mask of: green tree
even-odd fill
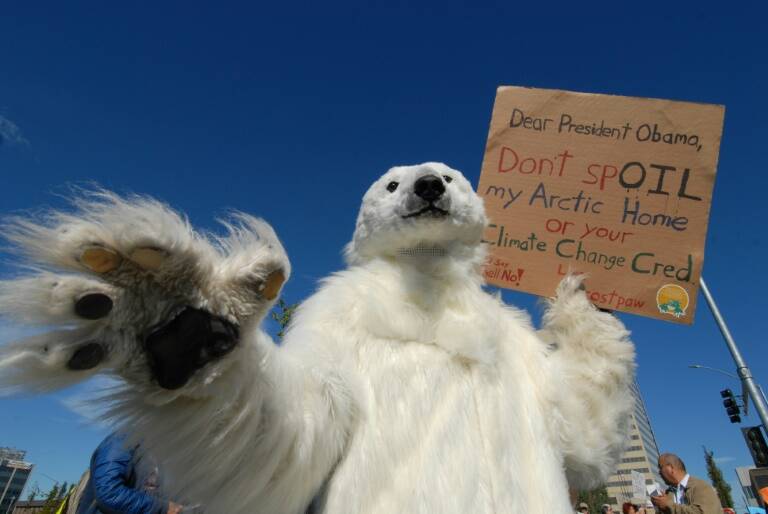
[[[47,494],[43,508],[39,512],[39,514],[54,514],[59,505],[60,501],[58,500],[60,489],[59,484],[54,484]]]
[[[280,313],[273,311],[271,314],[272,318],[279,323],[281,328],[277,335],[281,340],[285,332],[294,312],[300,303],[288,304],[281,298],[278,303],[275,309],[280,309]]]
[[[63,499],[69,491],[68,484],[66,480],[60,488],[58,496],[58,499]]]
[[[577,505],[583,502],[588,504],[590,514],[599,514],[601,506],[604,504],[610,504],[609,499],[605,485],[591,490],[583,490],[578,491],[577,500]]]
[[[724,479],[722,473],[716,463],[712,452],[703,447],[704,451],[707,468],[707,472],[713,486],[716,490],[723,507],[733,507],[733,501],[731,495],[731,487]]]
[[[34,501],[35,499],[42,491],[41,491],[37,482],[35,482],[31,487],[28,494],[27,499],[27,501]]]

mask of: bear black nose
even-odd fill
[[[429,202],[433,202],[441,197],[446,190],[441,178],[433,175],[428,175],[420,178],[414,183],[414,193],[421,198]]]

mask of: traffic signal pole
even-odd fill
[[[710,309],[726,342],[726,343],[736,365],[736,370],[744,388],[748,393],[762,422],[763,429],[768,431],[768,407],[765,400],[753,378],[750,371],[745,362],[729,331],[725,322],[707,287],[703,277],[700,277],[700,286]]]

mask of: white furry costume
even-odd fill
[[[391,169],[365,194],[354,237],[347,250],[350,268],[325,280],[317,293],[300,305],[282,347],[276,346],[258,327],[289,270],[288,260],[272,230],[264,223],[240,214],[226,238],[214,240],[194,233],[185,220],[159,203],[145,198],[122,199],[104,192],[80,201],[76,214],[55,214],[42,222],[14,219],[5,232],[35,263],[78,273],[57,276],[50,272],[1,284],[0,310],[29,321],[70,327],[7,346],[0,360],[0,372],[8,390],[45,390],[66,385],[101,371],[116,373],[126,385],[110,396],[112,418],[147,445],[163,467],[169,497],[204,505],[208,514],[305,512],[342,513],[570,513],[567,486],[588,487],[604,481],[624,443],[626,421],[633,405],[627,389],[633,378],[633,348],[620,321],[593,308],[579,288],[579,278],[566,277],[545,315],[543,332],[536,334],[527,316],[481,290],[482,234],[486,221],[481,201],[461,174],[437,162]],[[221,318],[240,332],[234,348],[224,346],[211,358],[211,338],[195,344],[195,357],[185,361],[191,374],[168,377],[167,354],[149,356],[153,335],[188,306]]]

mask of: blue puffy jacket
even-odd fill
[[[90,478],[81,497],[76,514],[166,514],[168,503],[140,489],[136,489],[136,474],[134,458],[135,450],[124,448],[124,436],[115,433],[107,437],[93,453],[90,466]]]

